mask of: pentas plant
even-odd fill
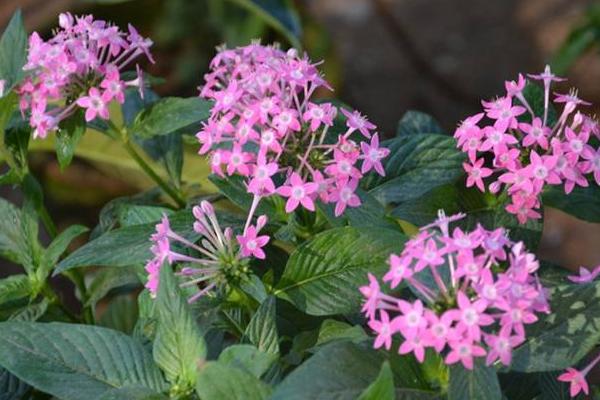
[[[286,212],[292,212],[299,206],[314,212],[317,198],[324,203],[335,203],[335,216],[341,215],[347,207],[357,207],[362,203],[355,193],[362,175],[374,169],[379,175],[385,175],[381,162],[389,153],[388,149],[380,148],[376,127],[357,111],[352,112],[328,102],[318,102],[313,98],[319,89],[332,90],[317,69],[318,63],[312,63],[306,55],[302,56],[294,49],[284,52],[276,46],[265,46],[254,43],[247,46],[234,49],[221,49],[210,64],[211,70],[205,77],[206,82],[200,91],[201,96],[215,101],[210,117],[196,137],[201,144],[200,154],[210,154],[212,172],[218,175],[238,175],[245,178],[248,192],[255,196],[249,219],[261,198],[276,194],[287,198]],[[346,130],[335,134],[330,130],[339,111],[346,117]]]
[[[536,257],[525,249],[522,242],[515,243],[510,240],[505,229],[501,228],[489,231],[479,225],[473,231],[463,231],[459,226],[450,231],[450,224],[464,218],[463,213],[446,217],[441,210],[438,219],[430,225],[423,227],[418,235],[407,242],[401,255],[391,255],[389,261],[390,269],[382,278],[392,291],[402,284],[408,285],[418,296],[418,300],[410,301],[385,293],[374,275],[369,275],[370,285],[359,288],[366,300],[362,309],[369,320],[368,324],[377,334],[374,346],[390,349],[394,335],[400,337],[402,342],[398,350],[400,354],[413,353],[418,361],[424,362],[426,348],[431,348],[443,356],[447,364],[462,363],[466,369],[472,369],[475,357],[485,357],[488,365],[498,361],[510,366],[512,351],[526,340],[525,326],[538,320],[537,314],[550,312],[545,291],[535,274],[539,267]]]
[[[467,187],[475,186],[484,193],[486,189],[495,194],[505,189],[511,200],[505,209],[516,217],[523,225],[527,220],[540,218],[540,195],[546,185],[563,185],[565,193],[569,194],[576,186],[587,187],[589,183],[585,175],[593,175],[596,184],[600,184],[600,149],[593,145],[592,137],[600,138],[600,127],[596,121],[578,111],[578,107],[591,104],[578,98],[576,90],[572,90],[567,94],[555,94],[551,103],[551,83],[565,80],[555,76],[547,66],[543,73],[528,77],[542,83],[544,92],[543,109],[536,113],[524,94],[527,82],[521,73],[517,80],[505,82],[506,94],[491,101],[483,101],[484,112],[466,118],[459,126],[454,134],[458,146],[469,156],[464,168],[468,175]],[[553,106],[562,108],[555,122],[550,119]]]
[[[59,15],[59,27],[48,41],[44,41],[36,31],[29,38],[27,62],[24,68],[29,74],[16,90],[20,97],[20,108],[23,113],[28,113],[29,122],[33,130],[33,137],[45,138],[49,132],[59,129],[59,123],[80,109],[85,110],[85,120],[89,122],[98,117],[107,120],[109,116],[108,104],[114,100],[122,104],[125,98],[124,91],[127,86],[139,87],[143,96],[143,75],[137,65],[137,79],[124,81],[122,71],[141,55],[154,62],[149,50],[152,44],[151,40],[140,36],[134,27],[129,25],[128,32],[123,32],[117,27],[105,21],[95,19],[91,15],[75,17],[69,13]]]
[[[160,269],[165,264],[177,264],[181,266],[177,274],[186,279],[182,286],[194,286],[200,289],[187,300],[191,303],[205,295],[224,294],[232,283],[237,282],[248,275],[249,269],[248,263],[251,256],[260,259],[265,259],[265,254],[262,248],[270,241],[267,235],[257,236],[267,222],[267,216],[258,216],[256,226],[251,225],[246,228],[246,234],[237,236],[236,242],[233,231],[229,226],[222,230],[213,207],[209,202],[203,200],[199,206],[195,206],[192,210],[196,220],[193,225],[194,231],[201,236],[199,243],[189,241],[172,230],[167,216],[163,216],[161,222],[156,225],[156,232],[150,237],[153,244],[151,248],[154,257],[148,261],[145,267],[148,277],[146,287],[153,297],[157,294],[159,283]],[[179,252],[174,249],[175,244],[185,249],[184,253]]]

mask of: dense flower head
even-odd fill
[[[244,277],[249,271],[248,262],[250,257],[262,259],[265,255],[262,249],[269,240],[269,236],[258,236],[259,232],[265,225],[267,221],[266,216],[258,216],[256,225],[247,225],[245,233],[234,238],[232,229],[228,227],[222,230],[212,205],[208,202],[203,200],[199,206],[195,206],[192,210],[195,220],[193,227],[194,231],[202,236],[198,243],[192,242],[181,236],[171,229],[168,217],[165,215],[157,225],[155,232],[151,237],[153,258],[148,261],[145,268],[148,275],[146,287],[154,297],[157,293],[159,284],[160,269],[165,263],[171,265],[178,264],[180,268],[178,274],[189,279],[181,286],[194,286],[200,289],[192,296],[187,301],[192,302],[205,295],[227,289],[228,285]],[[184,252],[177,249],[183,248]]]
[[[529,75],[530,79],[543,82],[544,106],[537,114],[524,95],[527,80],[521,73],[516,81],[506,81],[506,94],[491,101],[483,101],[483,112],[466,118],[458,127],[454,135],[460,148],[468,155],[468,161],[463,164],[468,176],[467,187],[475,186],[484,192],[486,185],[483,179],[490,178],[488,188],[493,194],[505,189],[512,200],[505,209],[516,216],[521,224],[528,220],[540,218],[540,195],[546,185],[562,185],[567,195],[577,186],[587,187],[589,183],[586,175],[593,175],[596,184],[600,184],[600,148],[593,146],[592,137],[600,138],[600,127],[596,121],[580,112],[577,108],[590,104],[578,98],[576,90],[572,90],[567,94],[555,94],[551,103],[551,83],[565,80],[557,77],[547,68],[540,75]],[[553,107],[561,109],[555,121],[551,120]]]
[[[391,255],[389,261],[390,269],[381,279],[393,290],[403,283],[417,296],[416,300],[410,301],[384,293],[379,282],[373,275],[369,275],[370,284],[360,289],[365,299],[363,311],[369,320],[368,324],[377,334],[375,346],[390,349],[393,335],[403,339],[398,350],[400,354],[413,353],[419,362],[423,362],[426,348],[431,348],[445,357],[446,364],[460,363],[472,370],[475,357],[486,357],[487,365],[498,361],[509,366],[513,349],[525,341],[525,326],[538,320],[536,313],[549,311],[546,294],[535,274],[539,265],[534,255],[526,251],[522,242],[513,243],[503,228],[488,230],[479,225],[473,231],[464,231],[459,227],[450,230],[450,224],[463,218],[462,214],[446,217],[441,211],[438,220],[424,228],[408,242],[400,255]]]
[[[149,52],[152,43],[150,39],[141,37],[134,27],[129,25],[128,32],[123,32],[117,27],[105,21],[94,19],[92,15],[74,16],[69,13],[64,13],[59,16],[59,27],[48,41],[44,41],[36,31],[29,36],[28,58],[24,69],[31,72],[17,88],[20,98],[20,108],[23,113],[28,112],[30,125],[34,128],[34,137],[45,138],[48,133],[57,129],[60,121],[71,115],[79,108],[85,110],[85,121],[90,121],[97,117],[108,119],[108,103],[114,100],[123,103],[125,86],[137,86],[143,94],[143,79],[138,66],[138,78],[125,82],[120,72],[143,53],[150,61],[154,62]]]
[[[357,111],[352,112],[328,102],[319,102],[313,99],[317,89],[331,89],[317,69],[318,63],[312,63],[306,55],[300,56],[296,50],[283,51],[276,46],[265,46],[255,43],[247,46],[234,49],[221,49],[210,64],[211,70],[205,77],[206,84],[201,88],[201,96],[214,101],[211,116],[196,136],[201,144],[200,154],[210,154],[212,171],[219,175],[239,175],[246,178],[247,190],[256,196],[264,197],[277,193],[287,198],[286,211],[291,212],[300,205],[309,210],[314,210],[314,200],[319,199],[325,203],[336,203],[335,214],[341,215],[346,207],[358,207],[361,201],[355,193],[359,180],[371,169],[384,176],[381,161],[390,151],[380,147],[376,127]],[[337,114],[347,120],[343,131],[333,134],[332,129]]]

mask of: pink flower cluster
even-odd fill
[[[259,232],[267,223],[266,215],[258,217],[256,225],[248,225],[244,234],[233,239],[233,230],[228,227],[223,230],[220,226],[213,208],[209,202],[203,200],[199,206],[195,206],[192,211],[196,220],[193,225],[194,231],[203,236],[199,244],[193,243],[171,230],[168,217],[164,215],[161,222],[156,225],[156,232],[150,237],[153,244],[151,248],[154,257],[148,261],[145,267],[148,274],[148,279],[146,285],[152,296],[156,295],[159,283],[160,270],[164,263],[172,264],[177,263],[184,266],[178,273],[190,279],[181,286],[201,286],[200,290],[187,301],[192,302],[211,292],[222,288],[229,282],[247,272],[247,258],[252,256],[261,259],[265,258],[265,254],[262,248],[270,241],[268,236],[259,236]],[[175,243],[189,250],[184,254],[174,251],[172,247]]]
[[[536,115],[523,94],[527,81],[521,73],[516,81],[505,82],[506,95],[491,101],[483,101],[484,112],[467,118],[460,124],[454,135],[460,148],[468,154],[469,162],[463,165],[468,175],[467,186],[475,186],[485,192],[484,178],[492,179],[487,189],[496,194],[504,187],[512,200],[505,210],[517,216],[520,223],[539,218],[540,195],[545,185],[563,185],[568,195],[576,185],[585,187],[589,184],[585,174],[593,174],[596,183],[600,185],[600,149],[591,146],[590,141],[593,136],[600,138],[600,128],[597,122],[577,111],[578,106],[590,104],[577,98],[577,93],[573,90],[568,94],[555,94],[554,105],[563,106],[556,123],[550,124],[550,83],[564,80],[556,77],[547,66],[542,74],[528,76],[543,83],[544,99],[544,109],[542,115]],[[487,153],[492,155],[489,166],[485,159]]]
[[[364,174],[373,169],[381,175],[385,175],[381,161],[389,153],[388,149],[380,148],[378,134],[373,132],[376,127],[357,111],[351,112],[327,102],[317,102],[312,99],[317,89],[330,89],[314,64],[306,56],[300,57],[294,49],[285,52],[274,46],[264,46],[257,43],[235,49],[221,49],[211,63],[211,72],[205,76],[206,83],[201,90],[201,96],[215,101],[210,118],[196,136],[201,144],[200,154],[210,153],[213,173],[220,175],[239,175],[246,178],[248,192],[259,198],[277,193],[287,198],[286,211],[291,212],[300,205],[308,210],[314,211],[316,198],[325,203],[336,203],[335,214],[340,216],[348,206],[355,207],[360,206],[360,200],[355,193],[359,181]],[[330,131],[339,110],[346,117],[346,129],[335,138]],[[279,173],[282,179],[275,179]]]
[[[546,294],[535,274],[539,264],[534,255],[526,251],[522,243],[512,243],[503,227],[490,231],[478,226],[475,230],[466,232],[457,227],[450,234],[449,225],[465,216],[461,214],[447,217],[441,211],[438,220],[422,229],[419,234],[408,242],[400,255],[390,255],[390,268],[383,278],[393,290],[404,282],[418,295],[419,300],[409,301],[384,293],[374,275],[369,275],[370,284],[360,289],[366,300],[363,310],[369,320],[369,325],[377,334],[374,346],[390,349],[394,335],[399,335],[403,340],[399,348],[399,354],[413,353],[418,361],[423,362],[426,348],[431,348],[443,355],[447,364],[460,363],[472,370],[475,357],[485,357],[488,365],[500,360],[501,364],[510,365],[512,350],[525,341],[525,325],[537,321],[536,312],[549,312]]]
[[[86,122],[98,117],[105,119],[109,118],[108,103],[113,100],[124,103],[124,91],[126,86],[137,86],[142,94],[143,78],[140,70],[137,66],[138,78],[127,82],[123,81],[120,71],[143,53],[153,63],[149,50],[152,44],[151,40],[140,36],[130,24],[128,33],[122,32],[119,28],[101,20],[95,20],[91,15],[79,17],[66,13],[59,16],[59,28],[51,39],[44,41],[36,32],[32,33],[29,39],[28,59],[24,69],[31,72],[17,89],[20,99],[20,107],[22,112],[30,111],[29,121],[34,130],[34,137],[45,138],[49,132],[57,129],[60,121],[71,115],[79,108],[84,109]]]

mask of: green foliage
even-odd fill
[[[566,195],[562,186],[550,186],[544,189],[542,200],[544,205],[556,208],[587,222],[600,223],[600,188],[594,183],[590,183],[590,187],[575,187],[572,192]]]
[[[116,388],[139,386],[158,391],[163,391],[165,384],[159,370],[155,367],[150,356],[139,342],[121,333],[104,328],[71,324],[57,323],[4,322],[0,324],[0,365],[30,385],[40,390],[66,400],[92,399],[99,397]]]
[[[129,128],[132,133],[142,138],[149,138],[160,135],[167,135],[180,129],[195,125],[208,118],[211,103],[199,97],[183,98],[170,97],[161,99],[154,103],[137,115],[131,127]]]
[[[366,388],[359,397],[358,400],[395,400],[395,391],[392,371],[388,362],[384,362],[380,371],[380,372],[375,381]]]
[[[75,153],[76,147],[86,130],[86,124],[83,111],[79,111],[65,120],[61,121],[60,128],[56,133],[55,147],[57,157],[61,170],[64,170],[71,162]]]
[[[437,121],[431,116],[425,113],[413,110],[409,110],[402,117],[398,124],[396,135],[399,136],[405,136],[417,134],[443,134],[444,132]]]
[[[241,369],[251,374],[257,378],[260,378],[273,364],[277,359],[277,355],[272,353],[268,353],[260,350],[255,346],[244,344],[228,346],[219,356],[218,360],[221,364]]]
[[[168,380],[179,388],[184,393],[195,386],[198,368],[204,361],[206,353],[206,343],[202,337],[185,299],[179,289],[172,271],[168,265],[164,265],[161,269],[159,289],[156,301],[157,321],[157,329],[153,347],[153,353],[154,359],[164,372]]]
[[[596,346],[600,338],[600,302],[596,301],[600,296],[600,282],[595,282],[583,285],[571,285],[565,284],[552,288],[550,302],[551,313],[546,316],[541,316],[539,321],[527,329],[527,340],[524,344],[514,351],[511,369],[524,372],[549,371],[559,370],[574,365]]]
[[[279,337],[276,324],[276,299],[273,297],[268,297],[260,306],[250,321],[245,331],[244,335],[247,340],[258,348],[259,350],[268,354],[279,355]]]
[[[502,400],[502,395],[498,379],[496,372],[493,367],[486,367],[482,359],[477,359],[474,366],[473,370],[467,370],[460,363],[450,366],[450,375],[448,393],[448,400]]]
[[[387,268],[387,258],[391,252],[398,252],[407,238],[399,232],[385,229],[344,227],[332,229],[319,234],[292,253],[276,290],[275,294],[292,302],[297,308],[311,315],[327,315],[357,312],[362,300],[360,293],[357,288],[366,282],[367,271],[380,276]]]
[[[198,376],[198,381],[196,387],[197,394],[203,399],[242,400],[252,399],[255,400],[265,400],[269,398],[271,392],[271,388],[250,373],[240,368],[217,361],[219,362],[209,362],[203,367]]]
[[[9,91],[18,83],[23,79],[24,75],[23,67],[26,61],[27,55],[26,51],[27,43],[27,34],[23,22],[21,11],[17,10],[12,17],[8,25],[0,38],[0,79],[5,80],[5,93]]]
[[[383,143],[384,146],[390,149],[390,154],[383,162],[386,173],[385,177],[371,175],[366,184],[371,194],[383,204],[396,203],[401,203],[417,199],[431,190],[442,185],[455,181],[464,173],[462,165],[465,159],[464,153],[457,149],[455,140],[451,137],[440,134],[405,134]]]

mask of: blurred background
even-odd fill
[[[22,8],[28,31],[38,30],[44,37],[49,34],[60,12],[90,13],[123,26],[130,22],[155,41],[153,52],[158,63],[143,67],[154,76],[165,78],[166,82],[154,88],[162,95],[194,96],[217,45],[225,43],[231,46],[248,43],[252,38],[262,38],[263,42],[279,41],[284,47],[301,44],[313,60],[326,59],[323,70],[335,89],[335,96],[366,114],[387,135],[393,135],[397,122],[408,109],[431,113],[449,133],[466,116],[479,111],[479,101],[503,93],[505,79],[514,79],[519,72],[540,72],[548,62],[569,81],[561,90],[577,86],[583,99],[600,105],[600,2],[581,0],[306,0],[131,0],[1,0],[0,5],[0,30],[4,28],[15,9]],[[136,193],[150,184],[124,162],[116,171],[91,158],[79,160],[62,173],[51,152],[38,151],[31,155],[32,169],[45,188],[46,201],[60,228],[73,223],[82,223],[92,228],[97,222],[99,209],[111,199]],[[541,257],[572,268],[582,265],[594,266],[600,263],[600,225],[584,223],[555,210],[547,210]],[[19,203],[19,193],[3,186],[0,195]],[[102,148],[102,152],[119,157],[117,150]]]

